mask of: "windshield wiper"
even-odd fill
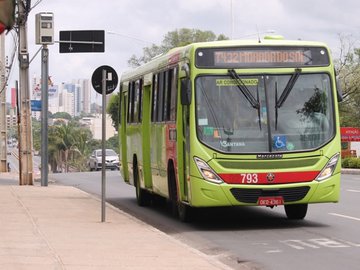
[[[238,75],[234,69],[229,69],[228,72],[231,77],[237,81],[237,86],[242,93],[249,102],[253,108],[260,110],[260,105],[258,100],[256,100],[254,96],[251,93],[242,80]]]
[[[277,101],[277,96],[276,98],[276,108],[280,108],[286,100],[297,80],[302,70],[300,69],[295,69],[295,73],[291,75],[291,77],[288,82],[286,86],[279,99]],[[277,95],[277,93],[275,94]]]

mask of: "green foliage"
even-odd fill
[[[360,56],[360,49],[355,47],[354,46],[355,42],[349,37],[344,36],[340,36],[341,50],[339,59],[335,60],[336,69],[340,82],[343,92],[343,96],[344,100],[340,104],[340,120],[341,126],[356,127],[360,126]]]
[[[136,67],[148,62],[156,56],[166,52],[173,48],[178,47],[185,46],[192,43],[199,42],[203,42],[219,40],[224,40],[228,39],[225,35],[221,34],[217,36],[211,31],[204,31],[197,29],[180,28],[174,31],[168,32],[165,36],[161,44],[157,45],[154,44],[149,47],[143,48],[143,56],[138,57],[134,55],[128,60],[128,64],[132,67]]]
[[[66,112],[58,112],[54,114],[53,113],[52,118],[59,118],[64,119],[71,120],[72,118],[70,114]]]
[[[360,158],[350,157],[352,158],[346,158],[342,159],[342,167],[345,168],[351,168],[360,169]]]
[[[41,122],[36,120],[34,117],[32,120],[32,125],[33,143],[33,149],[36,151],[40,151],[41,145]]]
[[[115,129],[118,130],[119,122],[120,103],[120,92],[119,92],[116,94],[111,96],[108,103],[106,110],[106,111],[110,116],[112,120],[112,123]]]
[[[118,153],[119,153],[119,139],[118,135],[114,135],[113,137],[109,138],[106,142],[106,148],[108,148],[112,149]]]
[[[57,125],[49,126],[48,135],[48,148],[49,162],[52,172],[87,171],[87,161],[93,150],[101,148],[101,140],[95,140],[90,130],[86,127],[81,126],[75,119],[71,119],[68,123],[60,122]],[[39,145],[40,149],[40,122],[33,120],[34,145]],[[118,137],[115,136],[106,142],[106,148],[111,148],[118,152],[119,146]],[[39,150],[36,147],[35,150]]]

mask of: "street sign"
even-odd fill
[[[341,141],[346,142],[344,141],[351,142],[360,142],[360,128],[352,127],[341,127]]]
[[[79,30],[75,31],[60,31],[59,35],[60,39],[59,52],[62,53],[97,53],[95,52],[103,53],[105,50],[105,34],[104,30]]]
[[[41,100],[31,100],[31,110],[34,111],[41,111],[42,107],[42,103]]]
[[[97,93],[102,94],[102,73],[104,69],[106,72],[106,95],[111,93],[116,89],[118,82],[118,76],[116,72],[112,67],[105,65],[98,67],[94,72],[91,79],[93,88],[94,88]]]

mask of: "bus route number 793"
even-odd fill
[[[254,184],[258,183],[258,174],[254,173],[255,174],[247,173],[243,173],[245,174],[241,174],[241,183],[246,184]]]

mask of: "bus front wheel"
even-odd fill
[[[172,164],[168,166],[168,177],[169,197],[173,214],[178,217],[180,221],[185,222],[189,222],[191,219],[191,214],[192,210],[190,206],[182,202],[181,202],[176,183],[175,172],[175,171]]]
[[[297,220],[304,219],[307,213],[308,205],[309,204],[293,204],[289,205],[286,205],[284,206],[286,215],[288,219]]]

